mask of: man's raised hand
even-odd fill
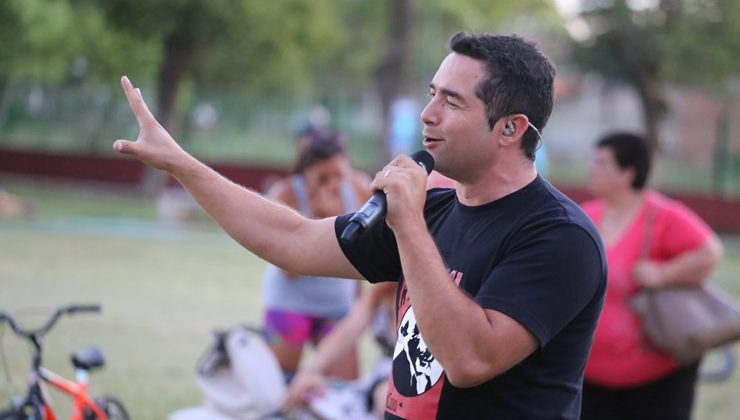
[[[127,98],[130,107],[136,118],[140,128],[136,141],[131,141],[119,139],[114,142],[113,147],[116,152],[132,156],[153,167],[167,171],[171,171],[176,165],[177,160],[187,155],[155,118],[147,106],[139,89],[134,87],[127,77],[123,76],[121,80],[122,88]]]

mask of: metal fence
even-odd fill
[[[0,95],[0,148],[94,155],[110,155],[113,139],[135,137],[137,127],[123,95],[116,87],[86,84],[50,87],[23,85],[6,87]],[[292,160],[295,134],[309,119],[316,102],[274,98],[249,99],[237,92],[222,92],[206,99],[193,96],[179,105],[177,139],[196,156],[210,162],[287,166]],[[740,197],[740,105],[720,102],[704,92],[673,88],[670,97],[671,114],[662,127],[663,143],[653,184],[664,190],[688,191],[727,197]],[[548,176],[556,182],[578,184],[585,180],[587,163],[593,142],[603,133],[617,129],[640,130],[641,116],[635,95],[628,88],[607,85],[597,80],[581,78],[560,95],[544,135],[548,161]],[[358,167],[373,171],[380,163],[385,137],[381,131],[377,99],[370,93],[353,97],[337,95],[323,98],[320,102],[332,116],[331,125],[345,132],[352,159]],[[150,105],[156,101],[147,95],[154,90],[144,88],[144,93]],[[419,92],[417,109],[423,106],[423,92]],[[420,126],[411,130],[420,133]]]

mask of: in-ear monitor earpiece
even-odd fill
[[[502,133],[503,133],[504,136],[513,136],[515,132],[515,129],[512,122],[510,121],[508,121],[505,126]]]

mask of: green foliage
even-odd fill
[[[80,41],[78,34],[73,31],[75,17],[68,3],[63,1],[51,2],[40,0],[8,0],[0,3],[0,20],[2,27],[0,34],[3,53],[0,53],[0,74],[5,77],[24,78],[46,82],[56,82],[63,78],[72,58],[79,51]]]
[[[165,53],[162,48],[165,38],[174,34],[191,41],[196,60],[193,74],[197,84],[213,89],[240,87],[246,92],[292,95],[304,94],[319,95],[323,92],[341,87],[353,90],[372,79],[382,53],[389,14],[393,12],[388,1],[282,0],[259,2],[252,0],[104,0],[7,0],[0,3],[0,40],[4,47],[0,51],[0,79],[11,78],[42,83],[59,83],[69,78],[74,61],[86,63],[85,74],[76,76],[115,84],[120,74],[128,74],[139,80],[152,81]],[[416,68],[426,75],[434,69],[445,49],[445,40],[456,30],[497,32],[512,16],[527,15],[550,19],[556,15],[549,1],[543,0],[509,0],[494,2],[479,0],[432,0],[424,3],[414,3],[413,29],[414,60]]]
[[[214,88],[240,86],[250,91],[281,93],[292,92],[303,86],[310,86],[312,78],[343,38],[339,22],[330,0],[289,0],[268,2],[216,0],[206,2],[194,0],[141,1],[109,0],[98,5],[117,32],[161,45],[168,39],[179,39],[184,49],[195,57],[193,72],[198,83]]]
[[[87,60],[90,72],[88,76],[95,81],[117,85],[119,77],[123,74],[128,74],[134,77],[151,80],[161,60],[161,44],[146,39],[134,33],[113,30],[105,16],[97,9],[90,5],[78,5],[74,8],[79,13],[84,13],[84,18],[78,19],[78,29],[85,35],[83,39],[84,47],[80,54]]]
[[[382,61],[394,43],[389,26],[396,0],[276,0],[264,2],[252,0],[0,0],[0,40],[6,48],[0,48],[0,127],[5,145],[29,149],[110,152],[109,135],[126,136],[133,119],[116,86],[120,75],[127,74],[143,91],[148,103],[158,115],[166,110],[175,124],[184,128],[178,137],[204,156],[221,157],[219,145],[242,154],[229,153],[231,160],[242,160],[246,149],[250,156],[262,157],[248,147],[269,150],[273,161],[279,160],[262,139],[284,140],[286,145],[277,149],[292,151],[291,132],[303,122],[303,112],[318,102],[331,109],[334,124],[349,134],[369,160],[377,148],[382,121],[367,123],[378,114],[369,113],[367,104],[378,98],[377,75]],[[408,51],[411,94],[420,98],[446,50],[447,40],[453,32],[518,32],[546,39],[557,29],[558,16],[549,0],[432,0],[424,1],[411,1]],[[218,111],[216,126],[206,129],[194,125],[192,107],[206,102]],[[27,99],[33,90],[43,92],[42,104],[33,112],[28,111]],[[179,57],[173,60],[173,46],[178,47]]]
[[[336,53],[344,37],[344,31],[330,0],[292,0],[260,3],[260,7],[254,7],[253,2],[245,0],[237,3],[224,20],[226,30],[219,39],[203,44],[202,58],[196,70],[199,83],[218,88],[240,86],[250,92],[265,95],[294,95],[310,90],[314,81],[330,66],[330,60]]]
[[[516,33],[540,40],[546,40],[552,34],[562,30],[562,22],[551,1],[543,0],[502,0],[493,2],[484,0],[430,0],[421,7],[419,19],[419,57],[419,65],[427,80],[431,78],[447,48],[447,41],[454,32],[461,31],[476,33]]]
[[[74,77],[88,77],[98,80],[108,80],[127,67],[135,67],[150,75],[159,55],[156,46],[127,35],[110,30],[99,9],[90,4],[78,4],[73,0],[7,0],[0,3],[0,43],[3,47],[0,51],[0,79],[9,79],[18,82],[38,82],[46,84],[57,84]],[[78,75],[73,70],[74,62],[78,64]]]
[[[629,2],[616,0],[612,2],[584,1],[584,12],[580,15],[589,26],[590,36],[578,45],[574,57],[583,68],[595,70],[608,78],[634,82],[635,69],[656,69],[657,76],[663,80],[721,89],[725,88],[728,79],[738,74],[740,67],[740,3],[735,0],[688,0],[660,1],[654,6],[639,9],[629,8]]]
[[[21,35],[23,24],[17,5],[20,1],[14,2],[10,1],[0,2],[0,42],[3,46],[0,50],[0,76],[8,77],[11,72],[11,62],[20,53],[22,46],[22,40]]]
[[[736,0],[703,0],[701,1],[685,2],[682,12],[666,23],[665,29],[656,33],[656,41],[661,51],[664,62],[664,75],[669,80],[713,88],[718,91],[726,88],[726,81],[728,77],[740,75],[740,3]]]

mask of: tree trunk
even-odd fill
[[[389,132],[389,112],[391,105],[396,98],[403,95],[407,88],[409,76],[411,57],[411,41],[410,36],[412,20],[412,0],[388,0],[389,7],[388,36],[384,54],[376,70],[376,81],[380,96],[382,121],[381,122],[381,135],[379,141],[378,165],[382,166],[391,158],[386,140]]]
[[[666,102],[662,84],[660,80],[659,59],[657,51],[653,48],[649,39],[645,39],[629,29],[622,28],[613,32],[609,35],[608,40],[612,53],[624,67],[626,74],[639,95],[643,111],[643,121],[646,137],[655,151],[660,147],[659,134],[659,125],[666,112]]]
[[[645,134],[653,149],[657,152],[661,145],[660,138],[659,125],[665,114],[666,109],[663,91],[659,80],[651,78],[647,78],[638,82],[637,89],[641,101],[643,112],[643,121],[645,129]]]
[[[11,77],[7,79],[5,84],[3,88],[2,95],[0,98],[0,127],[2,127],[6,124],[9,114],[9,112],[12,102],[15,98],[16,94],[17,86],[14,79]]]
[[[188,33],[186,28],[167,35],[163,47],[163,58],[159,70],[157,80],[157,106],[156,115],[158,120],[176,140],[179,129],[176,117],[176,100],[179,86],[182,80],[192,68],[196,56],[195,41]],[[140,190],[147,197],[155,197],[166,185],[169,179],[165,173],[147,166],[140,183]]]

